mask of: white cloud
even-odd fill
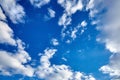
[[[83,7],[82,0],[77,0],[79,1],[75,0],[71,1],[72,0],[58,0],[58,4],[60,4],[65,10],[65,11],[68,15],[72,15],[73,14],[77,11],[81,11]]]
[[[84,79],[85,80],[95,80],[95,78],[91,75],[87,76],[84,74],[77,71],[75,71],[75,72],[71,70],[69,66],[63,64],[61,65],[54,65],[56,64],[51,65],[50,59],[51,59],[57,50],[55,49],[48,49],[50,48],[44,50],[44,54],[41,56],[40,61],[41,65],[37,67],[39,68],[36,69],[36,74],[40,79],[49,80],[55,80],[53,79],[60,80],[80,80]]]
[[[23,42],[19,39],[17,40],[18,50],[14,53],[8,52],[4,50],[0,50],[0,75],[5,75],[10,76],[16,74],[21,74],[26,76],[33,77],[34,73],[34,69],[29,65],[27,64],[31,59],[31,58],[28,53],[24,50]]]
[[[23,63],[27,63],[25,62],[20,60],[19,57],[21,57],[21,59],[27,60],[26,56],[23,54],[28,54],[26,53],[18,53],[14,54],[3,50],[0,50],[0,74],[2,75],[6,75],[10,76],[14,74],[21,74],[27,76],[32,77],[33,75],[34,70],[28,65],[25,66]],[[22,54],[22,58],[21,56]]]
[[[67,25],[71,24],[72,19],[71,19],[70,15],[69,17],[66,13],[64,13],[59,20],[58,24],[61,26],[63,25],[65,29]]]
[[[53,9],[49,8],[48,9],[48,13],[51,18],[54,18],[55,16],[55,11]]]
[[[49,0],[30,0],[30,3],[34,6],[40,8],[45,5],[49,3],[51,1]]]
[[[1,8],[0,6],[0,20],[6,21],[6,17]]]
[[[59,43],[57,39],[53,38],[51,41],[51,43],[55,46],[59,45]]]
[[[48,13],[44,15],[44,20],[47,21],[55,17],[56,12],[52,9],[50,8],[46,9],[48,10]]]
[[[71,38],[73,38],[73,40],[78,36],[75,34],[79,31],[75,28],[71,33]]]
[[[69,30],[71,31],[66,31],[69,32],[64,34],[68,34],[73,40],[77,38],[78,35],[82,35],[84,32],[86,28],[87,30],[86,25],[87,27],[87,22],[85,21],[83,21],[80,23],[75,27],[74,28],[74,29]]]
[[[86,21],[82,21],[81,24],[82,28],[83,27],[87,26],[87,22]]]
[[[120,59],[120,54],[115,54],[111,56],[110,59],[110,63],[101,67],[100,70],[101,71],[105,74],[109,74],[112,79],[113,80],[119,80],[120,78],[120,61],[119,63]]]
[[[71,1],[72,0],[58,0],[58,4],[59,4],[64,8],[64,12],[61,18],[59,19],[58,23],[61,27],[61,25],[64,26],[70,25],[70,24],[72,20],[71,18],[72,14],[76,13],[77,11],[81,11],[83,7],[82,0],[77,0],[79,1],[75,0]]]
[[[16,0],[0,0],[0,4],[3,9],[5,12],[6,16],[8,16],[13,23],[23,22],[24,21],[23,18],[25,15],[25,13],[23,7],[19,4],[18,4]]]
[[[4,43],[12,45],[16,45],[16,42],[13,38],[14,34],[13,36],[13,30],[4,22],[0,21],[0,43]]]
[[[101,36],[99,37],[99,41],[103,42],[104,44],[105,42],[106,49],[107,49],[112,53],[113,53],[111,57],[110,56],[110,60],[109,63],[101,67],[100,70],[105,74],[109,74],[109,75],[112,79],[110,80],[116,80],[120,79],[120,67],[119,69],[120,63],[119,65],[120,57],[120,35],[119,37],[120,31],[120,14],[119,16],[120,12],[119,8],[120,6],[120,2],[119,0],[113,1],[114,0],[109,0],[109,3],[108,1],[100,0],[96,3],[100,6],[98,6],[95,4],[97,7],[95,9],[99,10],[97,11],[103,11],[101,10],[106,9],[106,12],[100,14],[101,17],[95,16],[99,21],[100,22],[96,25],[100,26],[99,29],[101,32]]]

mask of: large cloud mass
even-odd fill
[[[99,28],[102,34],[101,33],[101,37],[99,37],[99,40],[104,43],[105,43],[106,49],[108,49],[110,52],[115,53],[110,57],[110,61],[109,64],[104,66],[100,68],[101,72],[102,70],[104,74],[105,73],[109,74],[112,79],[113,80],[115,80],[120,79],[120,70],[119,65],[120,67],[119,63],[120,53],[120,35],[119,37],[120,31],[120,8],[119,10],[120,4],[120,0],[114,0],[116,1],[111,0],[107,1],[99,0],[97,4],[102,5],[102,7],[100,7],[96,5],[96,7],[93,7],[96,2],[92,0],[90,0],[94,3],[91,10],[95,10],[102,11],[102,14],[99,15],[102,16],[98,18],[100,22],[101,23],[97,25],[100,26]]]

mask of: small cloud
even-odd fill
[[[68,60],[64,57],[62,57],[62,60],[66,61]]]
[[[40,8],[45,5],[49,3],[51,1],[49,0],[30,0],[30,3],[34,6],[38,8]]]
[[[49,8],[48,9],[48,13],[50,17],[50,18],[54,18],[55,16],[55,11],[53,9]]]
[[[52,45],[56,46],[60,44],[59,43],[57,39],[53,38],[51,41]]]
[[[65,0],[58,0],[58,4],[62,5],[60,6],[64,8],[64,12],[62,16],[59,20],[58,23],[60,26],[65,26],[63,27],[70,25],[72,20],[72,18],[71,20],[72,14],[76,13],[77,11],[81,11],[83,8],[82,0],[75,1]]]
[[[83,27],[87,26],[87,22],[86,21],[82,21],[81,24],[82,28]]]

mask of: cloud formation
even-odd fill
[[[28,53],[24,50],[23,43],[22,44],[21,40],[17,40],[18,50],[18,51],[14,53],[8,52],[4,50],[0,50],[0,75],[5,75],[10,76],[16,74],[21,74],[27,76],[32,77],[34,73],[34,69],[29,65],[25,63],[29,62],[31,59],[31,58]]]
[[[64,12],[62,16],[59,20],[58,24],[61,26],[65,26],[64,27],[68,25],[70,25],[70,24],[72,20],[71,18],[72,14],[76,13],[77,11],[81,11],[83,8],[82,0],[72,0],[74,1],[68,0],[58,0],[58,4],[62,5],[60,6],[64,8]]]
[[[112,53],[113,53],[110,58],[109,64],[105,65],[100,68],[100,72],[101,71],[105,74],[109,74],[111,78],[111,80],[116,80],[120,79],[120,70],[119,66],[120,66],[119,62],[120,54],[120,39],[119,35],[120,27],[120,14],[119,16],[120,12],[119,8],[120,6],[120,2],[119,0],[113,1],[114,0],[109,0],[109,2],[107,1],[102,0],[98,0],[98,2],[97,2],[93,0],[91,0],[91,5],[93,2],[92,9],[90,10],[94,10],[101,11],[99,12],[104,11],[103,13],[98,15],[102,17],[99,17],[95,16],[99,21],[98,26],[100,26],[99,29],[101,32],[101,36],[99,37],[99,41],[103,42],[104,44],[105,42],[106,49],[107,49]],[[97,6],[96,4],[100,5],[102,6]]]
[[[11,19],[13,23],[18,23],[16,22],[21,21],[22,16],[23,16],[21,12],[18,12],[20,11],[16,9],[22,9],[22,7],[15,2],[17,1],[11,0],[0,0],[0,5],[2,6],[3,10],[2,10],[0,6],[0,21],[1,19],[0,24],[0,44],[7,44],[13,46],[17,48],[18,49],[13,52],[9,52],[3,49],[0,49],[0,75],[9,76],[11,76],[15,74],[20,74],[26,76],[33,77],[34,73],[34,69],[28,64],[27,64],[31,59],[31,58],[27,52],[25,51],[25,47],[23,41],[19,39],[15,39],[14,37],[14,33],[12,29],[8,26],[6,18],[5,14],[6,15]],[[4,9],[5,13],[4,15],[3,11]]]
[[[0,0],[0,4],[7,17],[11,18],[10,19],[13,23],[24,22],[23,17],[24,19],[25,13],[23,7],[19,4],[18,4],[16,0]]]
[[[13,31],[5,22],[1,21],[0,22],[0,43],[4,43],[12,45],[16,45],[16,41],[13,39],[14,33],[13,35]]]
[[[30,0],[30,3],[34,6],[40,8],[45,5],[49,3],[51,1],[49,0]]]
[[[76,71],[72,71],[69,66],[63,64],[61,65],[54,65],[56,64],[51,65],[50,59],[52,58],[55,53],[56,53],[57,49],[50,49],[48,48],[44,50],[44,54],[41,56],[40,61],[41,65],[39,66],[38,67],[36,71],[36,75],[41,79],[48,80],[55,80],[53,79],[60,80],[84,80],[82,79],[87,80],[96,80],[92,75],[88,75],[88,76],[80,72]]]

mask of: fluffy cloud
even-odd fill
[[[120,12],[119,8],[120,6],[120,2],[119,0],[113,1],[114,0],[109,0],[109,3],[108,1],[100,0],[97,3],[98,5],[102,5],[100,6],[98,6],[95,4],[96,2],[93,3],[97,6],[96,7],[95,9],[99,10],[97,11],[103,11],[101,10],[106,9],[106,12],[100,14],[102,15],[99,16],[102,16],[98,18],[99,22],[98,26],[100,26],[99,30],[101,31],[101,34],[102,32],[100,39],[99,37],[99,41],[103,42],[104,44],[105,42],[106,49],[107,49],[111,52],[113,53],[111,57],[110,56],[110,60],[109,64],[106,65],[100,68],[101,71],[106,74],[109,74],[112,79],[112,80],[116,80],[120,79],[120,70],[119,66],[120,66],[119,62],[120,54],[120,36],[119,38],[120,31],[119,33],[120,29],[120,14],[119,16]],[[102,23],[102,27],[101,25]]]
[[[110,59],[110,63],[107,65],[101,67],[100,70],[101,71],[105,74],[109,74],[112,79],[113,80],[119,80],[120,78],[120,61],[119,63],[120,59],[120,54],[115,54],[111,56]]]
[[[3,9],[5,13],[10,19],[13,23],[23,22],[23,18],[25,15],[25,13],[23,7],[19,4],[18,4],[16,0],[0,0],[0,4]]]
[[[6,43],[12,45],[16,45],[16,43],[14,39],[13,38],[13,30],[4,22],[0,21],[0,43]]]
[[[62,16],[59,20],[58,24],[64,26],[64,27],[70,24],[72,20],[71,18],[72,14],[76,13],[77,11],[81,11],[83,7],[82,0],[72,0],[74,1],[68,0],[58,0],[58,4],[59,4],[64,8],[64,12]]]
[[[51,1],[49,0],[30,0],[30,3],[34,6],[40,8],[45,5],[49,3]]]
[[[13,52],[9,52],[5,50],[0,50],[0,75],[5,75],[10,76],[16,74],[21,74],[27,76],[32,77],[34,73],[34,69],[29,65],[27,65],[28,61],[32,60],[31,59],[31,58],[28,53],[23,49],[26,47],[22,46],[25,44],[21,41],[23,40],[17,39],[17,40],[13,38],[14,36],[13,31],[8,25],[5,21],[7,21],[6,18],[6,17],[3,12],[1,8],[0,9],[0,21],[1,19],[0,24],[0,43],[2,43],[3,45],[3,43],[11,45],[16,47],[17,48],[17,52],[16,50],[13,54]]]
[[[10,76],[14,74],[21,74],[27,76],[32,77],[34,73],[34,69],[29,65],[26,64],[27,62],[31,60],[31,58],[28,53],[24,50],[23,44],[21,40],[17,40],[18,50],[18,51],[14,53],[8,52],[4,50],[0,50],[0,74],[2,75],[6,75]]]
[[[0,54],[0,72],[1,70],[0,74],[3,75],[8,75],[9,76],[15,74],[21,74],[27,76],[32,77],[33,75],[34,70],[28,65],[24,66],[23,63],[25,62],[20,61],[19,57],[21,57],[22,54],[22,58],[20,58],[26,60],[28,58],[24,58],[26,54],[24,56],[24,53],[20,53],[13,55],[14,54],[9,52],[3,51],[1,49]]]
[[[69,43],[76,39],[78,35],[79,36],[82,35],[87,28],[86,25],[87,27],[87,22],[84,20],[76,26],[72,28],[70,25],[70,29],[66,30],[68,29],[64,30],[63,30],[62,34],[61,32],[63,38],[67,37],[68,39],[67,38],[66,43]]]
[[[50,48],[44,50],[44,54],[41,56],[40,61],[41,65],[37,67],[39,68],[36,69],[36,74],[40,79],[49,80],[55,80],[53,79],[60,80],[83,80],[81,79],[88,80],[95,80],[95,78],[91,75],[86,76],[86,75],[80,72],[76,71],[75,72],[71,70],[69,66],[63,64],[61,65],[54,65],[56,64],[51,65],[50,61],[50,57],[51,59],[57,50],[55,49],[48,49]]]

